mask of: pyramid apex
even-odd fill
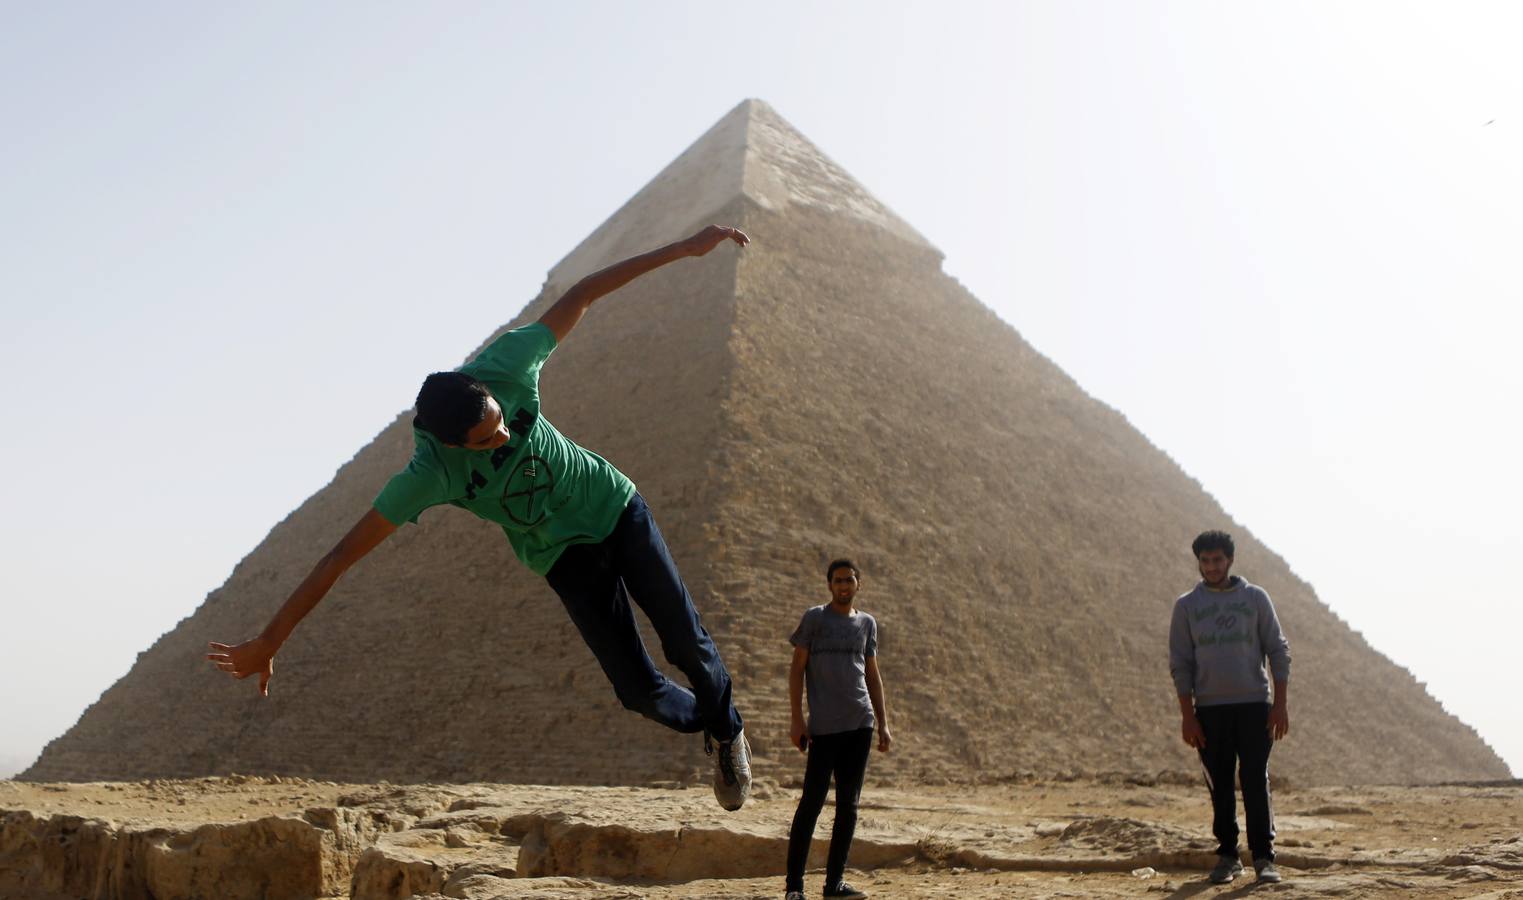
[[[938,252],[922,235],[872,195],[843,168],[832,160],[763,100],[751,98],[742,102],[734,112],[744,111],[747,126],[742,191],[761,206],[772,209],[794,205],[812,206],[849,215],[881,228],[908,242]]]
[[[646,248],[654,242],[679,238],[684,230],[699,226],[742,194],[767,210],[802,204],[848,214],[882,228],[907,241],[934,250],[927,240],[870,194],[763,100],[747,97],[729,111],[551,270],[548,282],[562,288],[603,265]]]
[[[752,115],[760,113],[768,113],[776,115],[775,109],[763,99],[759,98],[746,98],[737,105],[736,110],[744,110],[747,115]]]

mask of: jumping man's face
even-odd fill
[[[1217,549],[1203,551],[1197,558],[1200,573],[1202,578],[1207,585],[1214,588],[1221,588],[1226,586],[1233,561],[1224,551]]]
[[[466,441],[462,446],[466,449],[478,451],[493,450],[508,442],[511,436],[506,427],[501,407],[495,399],[488,397],[485,417],[466,434]]]
[[[833,602],[842,606],[850,606],[859,587],[859,580],[856,574],[848,567],[837,568],[831,575],[830,589]]]

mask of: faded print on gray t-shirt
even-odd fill
[[[865,659],[876,655],[877,637],[874,617],[857,609],[848,616],[834,612],[826,604],[808,609],[790,639],[792,645],[806,649],[809,653],[805,674],[809,710],[808,731],[812,737],[874,727],[875,720],[865,680]]]

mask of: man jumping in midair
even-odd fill
[[[538,383],[541,366],[596,300],[650,271],[682,258],[703,256],[728,239],[744,247],[750,239],[738,229],[714,225],[690,237],[604,268],[575,284],[535,323],[506,332],[459,370],[428,375],[416,400],[414,456],[406,468],[391,478],[370,508],[292,593],[259,636],[235,646],[212,642],[206,658],[238,679],[258,675],[261,694],[267,695],[275,653],[348,568],[427,508],[447,502],[501,526],[520,561],[547,580],[608,677],[623,705],[681,733],[703,732],[717,742],[715,793],[724,809],[740,809],[751,790],[749,747],[731,697],[731,678],[697,612],[648,506],[629,479],[605,460],[568,440],[541,416]],[[639,636],[629,600],[643,609],[659,635],[666,658],[691,682],[689,691],[658,671]]]

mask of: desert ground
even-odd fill
[[[236,775],[224,778],[76,784],[0,783],[0,897],[57,900],[81,898],[357,898],[773,898],[782,896],[782,863],[797,790],[764,778],[742,812],[724,813],[699,781],[638,787],[580,787],[486,784],[360,785]],[[1184,777],[1100,775],[1059,781],[1029,777],[981,785],[868,785],[847,879],[876,897],[1239,897],[1251,894],[1356,897],[1523,897],[1523,781],[1423,786],[1277,787],[1274,801],[1283,884],[1255,885],[1250,871],[1231,886],[1212,886],[1204,879],[1213,851],[1204,788]],[[821,816],[806,889],[818,897],[831,806]]]

